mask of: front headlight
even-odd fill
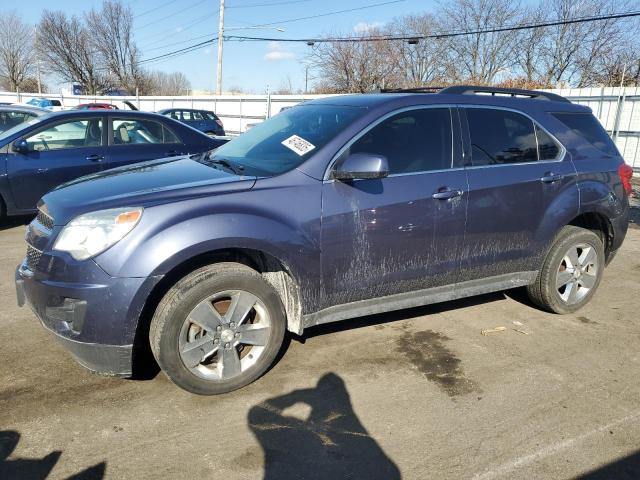
[[[139,207],[130,207],[105,210],[90,213],[76,217],[64,227],[54,245],[54,250],[69,252],[75,260],[85,260],[102,252],[119,241],[131,231],[137,224],[142,216],[143,208]]]

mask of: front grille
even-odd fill
[[[54,219],[39,209],[38,210],[37,216],[36,218],[39,223],[44,227],[49,230],[52,230],[54,225]]]
[[[42,255],[42,252],[36,249],[30,245],[27,246],[26,262],[27,266],[31,271],[35,271],[38,264]]]

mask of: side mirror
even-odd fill
[[[30,150],[28,142],[23,138],[18,138],[20,139],[15,140],[12,145],[13,150],[19,153],[28,153]]]
[[[342,181],[347,181],[357,179],[378,179],[387,177],[389,173],[388,161],[385,156],[365,153],[355,153],[347,157],[332,173],[332,178]]]

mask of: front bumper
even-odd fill
[[[90,259],[84,264],[88,272],[85,278],[91,278],[91,283],[60,281],[59,277],[54,280],[40,273],[33,273],[24,262],[16,268],[15,280],[18,305],[28,304],[42,323],[81,365],[97,373],[116,376],[131,376],[133,371],[133,358],[136,328],[147,298],[160,277],[137,278],[111,278]]]

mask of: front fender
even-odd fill
[[[126,238],[94,259],[109,275],[116,277],[143,277],[163,275],[189,259],[215,250],[244,248],[261,251],[278,259],[288,268],[301,290],[303,298],[315,298],[320,290],[320,182],[315,181],[310,185],[298,185],[280,189],[266,188],[211,197],[194,199],[150,207],[145,210],[141,222]],[[284,208],[289,204],[295,199],[295,208]],[[304,294],[312,291],[310,297]]]

